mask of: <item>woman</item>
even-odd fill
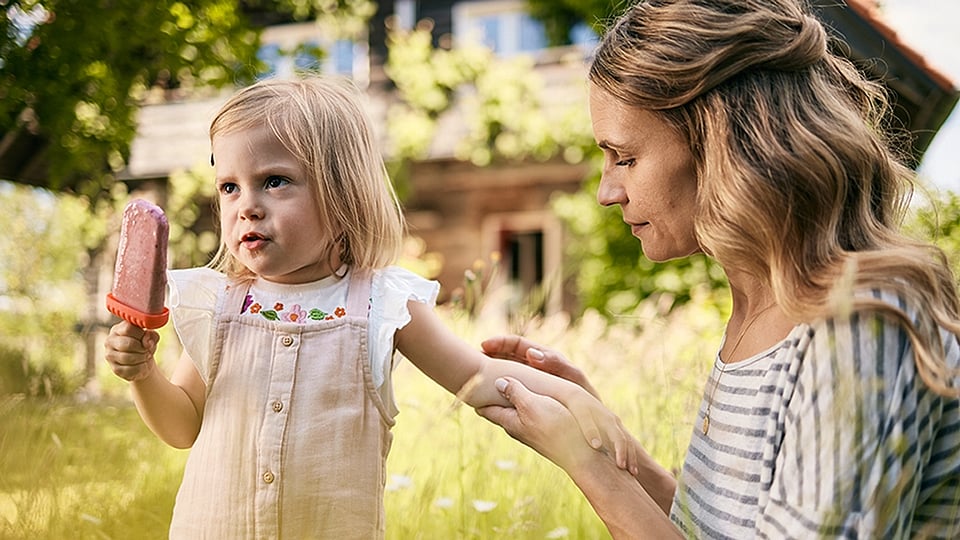
[[[649,259],[661,261],[703,252],[715,258],[726,272],[732,295],[732,313],[699,409],[690,446],[679,479],[652,460],[637,443],[631,460],[612,458],[583,444],[565,409],[548,396],[533,394],[517,381],[505,377],[496,384],[516,408],[487,407],[479,412],[566,470],[616,537],[796,537],[847,536],[888,538],[960,535],[960,406],[958,400],[960,309],[954,279],[940,251],[897,232],[913,182],[912,172],[897,161],[881,131],[889,109],[882,88],[865,80],[850,63],[830,53],[824,26],[793,0],[650,0],[628,10],[602,39],[590,70],[590,109],[595,137],[605,156],[598,202],[618,206]],[[523,361],[584,383],[583,375],[558,354],[513,335],[490,339],[482,345],[489,355]]]

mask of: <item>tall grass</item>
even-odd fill
[[[400,361],[394,381],[400,411],[388,467],[386,502],[388,539],[609,538],[600,521],[564,473],[461,404],[405,361]],[[0,408],[0,539],[87,538],[164,539],[187,452],[167,448],[144,427],[124,392],[92,403],[4,398]],[[663,317],[654,302],[645,303],[638,311],[612,325],[590,312],[574,324],[562,316],[525,323],[520,330],[533,339],[560,350],[584,368],[610,408],[617,412],[654,457],[669,468],[679,467],[686,447],[702,386],[722,330],[721,305],[710,296]],[[463,338],[476,345],[483,337],[512,330],[507,322],[483,310],[473,319],[451,310],[443,315]],[[116,388],[112,375],[103,372],[103,388]]]

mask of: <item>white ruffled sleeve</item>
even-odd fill
[[[226,276],[210,268],[193,268],[168,271],[168,304],[176,332],[184,349],[191,357],[205,383],[207,383],[214,348],[215,330],[215,315],[224,293],[227,280]]]
[[[370,349],[372,372],[375,386],[379,388],[387,380],[393,367],[392,358],[394,351],[394,335],[412,319],[406,305],[410,299],[433,306],[436,302],[440,286],[438,282],[426,279],[404,268],[392,266],[377,271],[374,275],[371,287],[370,340]]]

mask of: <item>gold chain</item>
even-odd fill
[[[722,367],[709,396],[707,405],[702,424],[702,431],[705,436],[709,429],[710,414],[715,393],[722,377],[725,372],[727,363],[722,361]],[[765,307],[752,316],[739,333],[734,345],[729,354],[731,359],[733,356],[750,327],[758,320],[759,316],[776,305],[775,301]]]

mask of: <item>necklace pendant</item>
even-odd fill
[[[709,416],[705,415],[703,419],[702,426],[702,431],[704,435],[706,435],[708,431],[709,427]]]

